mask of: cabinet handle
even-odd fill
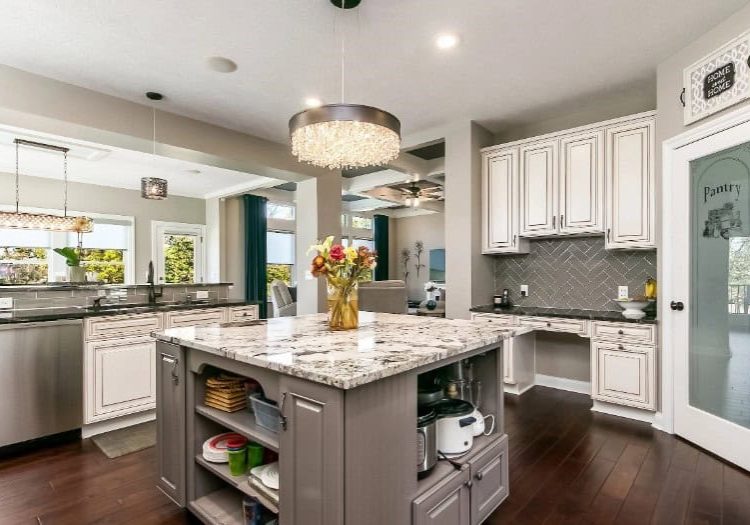
[[[172,365],[171,376],[172,380],[175,385],[179,384],[179,375],[177,371],[178,359],[168,354],[162,353],[161,352],[161,356],[163,361]]]
[[[611,230],[609,227],[607,230],[607,243],[608,241],[609,243],[611,235],[610,237]]]
[[[560,222],[561,228],[564,224],[564,214],[561,214],[560,218]]]
[[[475,474],[475,478],[479,481],[481,481],[483,478],[483,472],[480,471]]]
[[[553,216],[552,221],[552,228],[554,229],[556,225],[556,216]]]
[[[618,331],[618,335],[624,335],[624,331],[621,329],[619,330]]]
[[[282,429],[285,431],[287,430],[287,418],[284,414],[284,409],[287,396],[287,392],[283,392],[281,398],[281,402],[279,405],[279,414],[280,416]]]
[[[515,246],[516,242],[517,235],[515,235],[513,236],[512,245]]]

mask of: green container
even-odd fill
[[[264,450],[263,446],[253,442],[250,442],[247,447],[247,465],[249,470],[255,467],[263,464],[264,454]]]
[[[246,474],[247,470],[247,451],[246,447],[239,449],[228,449],[227,453],[230,472],[232,476],[240,476]]]

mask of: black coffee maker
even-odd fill
[[[493,300],[494,308],[508,308],[513,306],[512,301],[511,303],[509,291],[506,287],[503,291],[501,295],[495,295]]]

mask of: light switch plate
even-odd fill
[[[528,297],[529,295],[529,286],[524,284],[522,284],[520,288],[521,296],[524,297]]]
[[[209,291],[207,290],[199,290],[197,291],[196,292],[196,299],[208,299],[209,297]]]
[[[629,290],[628,286],[618,286],[618,299],[621,300],[625,300],[629,298]]]
[[[0,298],[0,309],[9,309],[13,308],[13,298],[11,297],[2,297],[4,298]]]

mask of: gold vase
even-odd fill
[[[358,296],[357,283],[341,288],[328,284],[328,316],[329,326],[331,330],[348,330],[358,328]]]

